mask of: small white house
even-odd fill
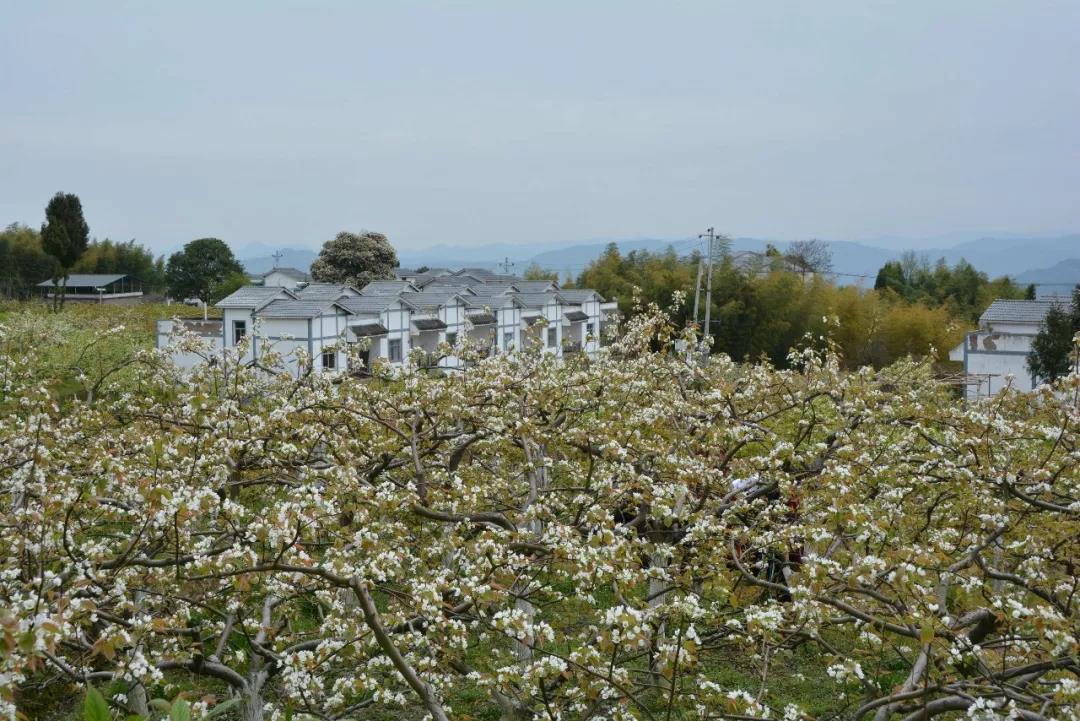
[[[1058,299],[1034,300],[1011,300],[997,299],[991,304],[979,319],[979,328],[966,334],[962,343],[950,351],[950,360],[963,362],[966,383],[965,396],[970,400],[994,395],[1011,382],[1013,389],[1028,392],[1038,385],[1039,379],[1033,377],[1027,367],[1027,359],[1032,347],[1032,341],[1039,332],[1047,314],[1052,307],[1062,302]]]
[[[337,373],[345,370],[347,365],[347,352],[346,348],[348,324],[352,313],[338,301],[321,299],[276,299],[253,313],[258,325],[257,332],[253,338],[253,357],[259,358],[267,349],[258,347],[257,343],[267,343],[282,357],[288,370],[298,375],[307,370],[299,366],[296,351],[301,350],[306,353],[313,370],[318,372]]]
[[[521,348],[521,337],[523,304],[512,295],[494,294],[469,296],[468,301],[472,309],[469,313],[470,320],[475,324],[475,319],[480,312],[487,312],[494,316],[495,323],[493,328],[487,326],[494,334],[494,345],[501,353],[509,353]]]
[[[411,320],[415,308],[401,298],[390,295],[365,295],[341,300],[340,304],[351,312],[352,316],[348,321],[349,335],[347,340],[361,345],[361,358],[365,367],[362,373],[367,372],[376,359],[384,359],[394,365],[401,366],[411,350]]]
[[[421,348],[429,358],[436,354],[439,342],[445,342],[453,346],[467,330],[467,311],[469,304],[465,297],[449,289],[445,291],[425,291],[417,293],[404,293],[399,297],[415,309],[412,319],[412,347]],[[444,369],[457,369],[461,364],[457,357],[452,355],[438,359],[437,366]]]
[[[600,329],[603,318],[602,306],[604,299],[596,291],[588,289],[559,290],[559,294],[567,304],[564,308],[564,329],[565,344],[568,349],[579,349],[592,354],[600,349],[601,342]]]
[[[291,289],[295,289],[299,285],[310,281],[310,277],[308,273],[295,268],[287,267],[276,267],[271,270],[261,274],[254,276],[264,287],[283,287]]]
[[[557,292],[526,292],[510,294],[522,304],[522,345],[538,344],[545,351],[561,356],[562,352],[563,333],[562,298]]]

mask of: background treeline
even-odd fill
[[[873,288],[838,284],[828,272],[816,272],[774,250],[757,257],[725,258],[714,266],[711,324],[715,350],[742,361],[766,358],[776,365],[784,366],[789,349],[799,344],[806,334],[828,335],[836,342],[848,366],[873,365],[881,368],[906,355],[926,356],[933,352],[942,361],[994,298],[1033,298],[1034,288],[1017,285],[1007,278],[991,279],[963,261],[949,267],[942,260],[934,265],[912,253],[882,267]],[[692,320],[699,253],[679,257],[673,249],[660,253],[637,251],[622,255],[614,243],[579,275],[574,285],[595,289],[607,298],[617,298],[623,314],[633,314],[635,287],[641,300],[669,308],[675,291],[687,293],[686,302],[675,314],[682,323]],[[699,320],[704,318],[704,292]]]
[[[40,233],[37,229],[14,223],[0,231],[0,296],[18,299],[26,299],[37,295],[36,284],[54,277],[59,273],[58,261],[44,250]],[[118,242],[107,239],[91,240],[86,250],[71,268],[70,273],[130,274],[141,280],[147,292],[161,292],[165,286],[164,261],[162,257],[156,257],[146,248],[134,241]]]

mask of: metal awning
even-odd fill
[[[356,337],[368,337],[384,335],[388,334],[388,329],[379,323],[375,322],[349,325],[349,328]]]
[[[424,331],[441,330],[447,327],[446,323],[441,320],[434,318],[425,319],[423,318],[412,320],[412,325],[419,331]]]
[[[589,316],[585,313],[581,311],[566,311],[565,316],[566,320],[573,322],[580,322],[588,320]]]
[[[488,313],[478,313],[468,316],[469,321],[475,326],[483,326],[496,324],[497,320],[494,314]]]

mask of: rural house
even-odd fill
[[[182,321],[183,329],[208,341],[211,355],[250,339],[242,363],[264,362],[268,350],[285,357],[289,372],[299,373],[307,369],[298,367],[291,352],[302,349],[311,360],[312,369],[319,372],[348,372],[363,375],[379,360],[401,367],[415,351],[420,367],[456,371],[465,367],[466,361],[451,354],[441,355],[440,344],[466,340],[483,355],[499,352],[509,353],[533,345],[558,356],[578,352],[594,353],[601,348],[601,326],[617,312],[616,305],[589,289],[560,290],[555,281],[526,281],[473,268],[470,273],[448,271],[427,278],[422,289],[417,282],[403,279],[371,282],[360,290],[344,284],[297,282],[295,286],[257,285],[242,287],[216,304],[224,312],[221,320]],[[207,359],[187,351],[174,350],[174,360],[183,367],[191,369]],[[176,329],[171,320],[158,321],[157,346],[165,347]],[[358,366],[348,367],[347,346],[358,347]]]
[[[1027,367],[1027,359],[1032,347],[1032,341],[1038,333],[1050,309],[1062,301],[1058,299],[1026,300],[1014,300],[996,299],[980,317],[978,329],[967,333],[962,343],[951,350],[949,359],[963,362],[965,378],[965,397],[970,400],[994,395],[1011,382],[1013,388],[1020,391],[1029,391],[1038,385],[1038,379],[1033,377]]]

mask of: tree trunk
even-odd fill
[[[261,684],[257,684],[253,678],[253,683],[250,684],[249,689],[244,695],[242,706],[242,715],[243,721],[262,721],[264,712],[263,710],[264,702]]]
[[[127,710],[132,714],[138,715],[148,719],[150,712],[147,700],[146,688],[140,682],[135,682],[130,687],[127,694]]]

